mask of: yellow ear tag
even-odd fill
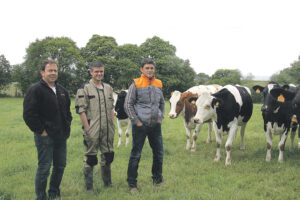
[[[280,94],[277,99],[277,101],[281,102],[285,102],[285,99],[283,95],[281,94]]]
[[[297,122],[297,118],[294,116],[293,116],[291,121],[294,122],[298,123]]]
[[[218,101],[214,104],[218,107],[219,106],[219,102]]]
[[[256,89],[256,93],[260,93],[260,89]]]
[[[190,104],[195,104],[195,100],[194,100],[190,102],[192,103]]]

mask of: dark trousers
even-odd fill
[[[163,181],[162,173],[163,157],[164,153],[163,146],[163,142],[161,130],[161,124],[156,124],[155,126],[151,127],[143,125],[144,126],[139,127],[135,125],[132,126],[132,148],[128,166],[127,176],[127,180],[129,187],[137,187],[138,166],[141,156],[142,151],[146,136],[148,136],[148,140],[153,152],[152,174],[152,178],[154,183],[159,183]]]
[[[48,178],[52,162],[53,160],[53,165],[52,172],[50,180],[50,187],[48,191],[49,198],[54,198],[60,196],[60,190],[59,188],[63,175],[66,164],[66,140],[55,140],[48,136],[41,136],[40,134],[34,133],[35,144],[37,149],[38,159],[38,166],[35,179],[35,189],[37,200],[42,200],[46,199],[47,195],[46,196],[47,178]]]

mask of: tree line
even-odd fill
[[[118,45],[115,38],[107,36],[93,35],[84,48],[78,48],[73,40],[67,37],[47,37],[41,40],[37,40],[29,45],[26,51],[25,60],[23,63],[11,66],[4,55],[0,55],[0,91],[11,82],[17,82],[17,86],[24,94],[31,84],[39,80],[40,76],[39,69],[43,60],[49,58],[57,60],[59,64],[59,74],[58,81],[69,91],[71,95],[74,95],[79,87],[89,80],[90,76],[88,72],[88,67],[90,63],[97,60],[102,62],[105,67],[105,76],[103,81],[109,83],[116,90],[128,89],[128,84],[132,79],[140,76],[139,64],[143,57],[150,57],[154,59],[156,63],[156,77],[163,81],[163,93],[168,98],[171,92],[175,90],[184,91],[195,85],[204,84],[217,84],[221,85],[232,84],[242,84],[254,78],[252,74],[242,78],[241,72],[237,69],[219,69],[211,76],[204,73],[196,74],[194,70],[191,66],[189,60],[184,60],[176,56],[176,47],[168,42],[156,36],[148,39],[140,45],[130,44]],[[278,74],[274,74],[270,79],[282,83],[300,83],[300,60],[293,63],[290,67],[283,70]]]

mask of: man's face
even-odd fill
[[[152,78],[155,72],[155,66],[152,64],[145,64],[144,66],[140,68],[141,71],[143,75],[149,78]]]
[[[102,80],[104,76],[104,67],[94,67],[90,72],[91,75],[94,82],[97,82]]]
[[[58,68],[56,64],[47,64],[44,71],[41,70],[40,72],[44,81],[50,85],[54,84],[58,77]]]

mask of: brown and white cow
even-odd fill
[[[197,137],[200,131],[203,124],[196,124],[193,119],[197,111],[197,109],[194,102],[192,102],[188,101],[192,98],[196,98],[204,92],[214,93],[221,89],[221,86],[217,85],[198,85],[200,86],[195,86],[187,90],[186,92],[182,93],[178,91],[176,91],[172,92],[170,100],[170,108],[169,117],[172,119],[176,118],[182,113],[184,120],[184,126],[186,131],[187,139],[186,149],[188,150],[191,149],[191,151],[196,151],[196,143]],[[208,121],[208,134],[207,138],[206,143],[210,143],[211,139],[212,123]],[[191,132],[194,128],[193,139],[193,143],[191,148],[191,146],[190,135],[191,137]]]

